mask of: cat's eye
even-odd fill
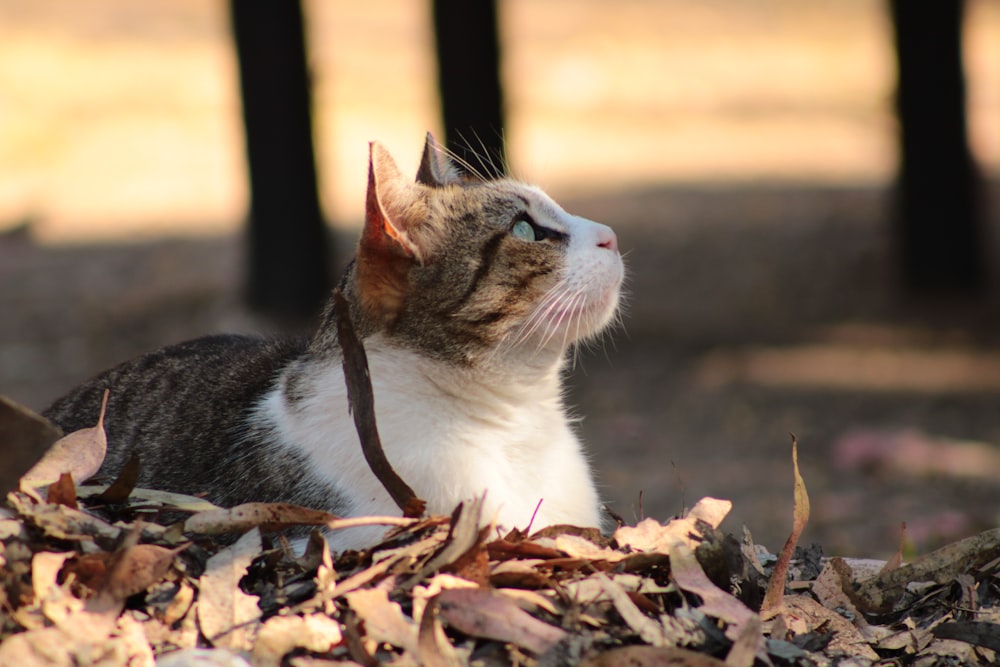
[[[527,241],[532,242],[537,240],[535,230],[531,223],[524,219],[515,221],[511,229],[511,232],[514,237]]]
[[[556,230],[537,224],[527,212],[521,212],[514,220],[511,227],[511,234],[517,238],[530,242],[535,242],[549,239],[558,240],[565,238],[565,234]]]

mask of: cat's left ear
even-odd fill
[[[460,182],[461,178],[457,170],[448,158],[444,150],[437,143],[431,132],[427,132],[421,161],[416,178],[416,182],[429,187],[439,187]]]

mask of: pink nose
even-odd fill
[[[603,227],[598,230],[597,239],[597,246],[617,252],[618,250],[618,244],[617,237],[614,231],[607,227]]]

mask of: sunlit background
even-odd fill
[[[792,498],[788,431],[800,437],[803,471],[814,495],[810,538],[852,555],[891,554],[903,519],[913,542],[923,548],[995,525],[1000,518],[1000,272],[994,268],[989,306],[950,303],[915,309],[899,298],[889,228],[898,129],[892,112],[895,69],[889,20],[882,0],[712,0],[499,0],[507,145],[513,174],[543,186],[570,210],[616,226],[631,274],[625,330],[576,360],[571,395],[605,495],[625,517],[668,516],[705,494],[733,498],[733,531],[744,521],[774,549],[785,539]],[[243,304],[243,229],[248,199],[236,60],[224,0],[0,0],[0,390],[37,409],[95,371],[159,345],[210,332],[260,329]],[[368,140],[384,141],[403,167],[415,170],[425,130],[441,131],[428,3],[413,0],[305,1],[314,101],[314,132],[324,213],[342,239],[352,239],[362,215]],[[993,187],[989,242],[1000,249],[997,184],[1000,173],[1000,2],[968,0],[965,36],[969,131],[974,156]]]
[[[514,172],[561,194],[638,183],[743,181],[888,182],[895,165],[895,129],[891,106],[894,73],[890,29],[882,2],[875,0],[805,3],[792,0],[704,1],[505,0],[500,2],[503,73],[509,120],[505,136]],[[88,0],[1,0],[0,5],[0,226],[9,227],[30,218],[37,238],[50,242],[229,232],[239,227],[247,206],[236,64],[223,0]],[[306,2],[321,190],[328,220],[339,225],[359,222],[368,140],[383,140],[405,161],[415,162],[423,131],[440,129],[428,4],[406,0],[363,3],[338,0]],[[975,155],[986,169],[1000,170],[1000,4],[977,0],[968,4],[967,61],[971,137]]]

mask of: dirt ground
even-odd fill
[[[609,192],[565,202],[567,209],[615,226],[630,272],[625,327],[575,358],[568,391],[608,502],[624,517],[668,517],[706,494],[734,500],[734,511],[723,527],[736,532],[745,523],[759,541],[778,550],[790,526],[792,493],[790,432],[799,439],[802,470],[812,496],[812,520],[803,540],[820,542],[829,553],[884,557],[896,548],[900,522],[907,522],[907,536],[918,551],[997,525],[1000,505],[1000,291],[994,285],[984,302],[920,304],[901,298],[895,286],[888,224],[890,197],[880,189],[706,186]],[[241,304],[242,248],[240,237],[61,247],[34,244],[29,228],[0,238],[0,391],[36,409],[97,370],[158,345],[217,331],[268,331],[282,328],[248,314]],[[340,255],[348,252],[353,239],[337,238]]]

